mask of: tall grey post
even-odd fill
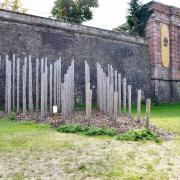
[[[118,77],[118,107],[119,113],[121,113],[121,109],[122,109],[121,105],[122,101],[121,103],[122,99],[121,94],[121,75],[119,72]]]
[[[146,99],[146,125],[145,125],[148,130],[149,128],[150,114],[151,110],[151,99]]]
[[[51,63],[50,65],[49,78],[49,103],[50,109],[50,113],[52,113],[52,79],[53,81],[52,76],[53,67]]]
[[[12,72],[12,79],[13,77],[12,82],[12,97],[13,103],[12,101],[13,107],[13,112],[15,109],[15,76],[16,78],[15,70],[15,66],[16,62],[15,64],[16,59],[14,54],[13,56],[13,64],[12,69],[13,67]]]
[[[138,91],[137,95],[138,93],[137,100],[137,116],[139,120],[141,117],[141,90],[138,90]]]
[[[123,111],[126,112],[126,104],[127,98],[126,100],[127,92],[127,85],[126,78],[123,78]]]
[[[39,59],[36,59],[36,110],[40,109],[39,108]]]
[[[19,97],[20,93],[20,60],[21,59],[17,58],[17,71],[16,69],[17,73],[17,78],[16,76],[17,80],[16,78],[17,87],[17,91],[15,92],[17,92],[16,99],[17,97],[17,101],[16,104],[17,105],[16,109],[17,107],[16,112],[19,113],[20,111],[20,104],[19,99],[20,95]]]
[[[132,97],[132,89],[131,85],[128,85],[128,114],[131,115],[131,104],[132,102],[131,103],[132,99],[131,101]]]
[[[6,83],[5,87],[6,85],[5,90],[5,108],[7,113],[10,114],[11,112],[11,88],[12,90],[11,83],[11,61],[9,61],[9,57],[7,56],[6,56]]]
[[[28,91],[29,89],[29,95],[28,93],[29,99],[28,97],[29,109],[30,113],[33,113],[33,103],[32,90],[33,90],[32,87],[32,64],[31,55],[29,55],[29,78],[27,79],[29,79],[28,83],[29,87]]]
[[[86,99],[86,119],[90,119],[91,117],[91,112],[92,96],[92,90],[90,88],[90,72],[88,63],[85,61],[85,83]]]
[[[27,86],[26,88],[27,84],[27,58],[26,56],[24,60],[23,71],[23,114],[25,117],[26,113],[26,92]]]

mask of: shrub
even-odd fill
[[[16,113],[15,112],[11,112],[10,115],[9,114],[7,118],[11,121],[16,121]]]
[[[58,129],[59,132],[66,133],[79,133],[90,136],[112,136],[110,137],[116,136],[115,138],[118,140],[128,140],[132,141],[145,140],[149,140],[157,142],[160,142],[160,140],[156,134],[145,128],[130,130],[128,132],[121,134],[117,134],[114,130],[110,129],[94,127],[95,126],[90,126],[75,124],[68,124],[66,125],[61,125]]]
[[[76,124],[68,124],[66,125],[61,125],[58,129],[59,132],[66,133],[78,133],[87,131],[89,127],[87,126],[83,126]]]
[[[128,132],[121,134],[120,133],[117,137],[116,135],[116,139],[121,140],[129,140],[133,141],[144,140],[149,140],[157,142],[160,142],[160,140],[157,136],[156,134],[145,128],[141,128],[143,129],[139,129],[129,130]]]
[[[66,133],[80,133],[90,136],[94,136],[103,135],[112,136],[116,135],[116,132],[110,129],[100,128],[95,127],[91,126],[80,125],[76,124],[75,125],[73,124],[69,124],[65,125],[61,125],[58,129],[59,132]]]
[[[116,132],[110,129],[101,128],[93,127],[89,127],[88,131],[85,132],[86,135],[91,136],[105,135],[106,136],[115,136],[116,134]]]

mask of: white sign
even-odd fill
[[[53,106],[53,113],[57,113],[57,106]]]

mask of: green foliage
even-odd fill
[[[85,165],[86,164],[82,164],[77,168],[82,171],[87,169]]]
[[[123,134],[118,135],[116,138],[118,140],[129,140],[134,141],[145,140],[149,140],[157,142],[160,142],[160,140],[157,136],[156,134],[145,128],[141,128],[143,129],[138,129],[130,130],[127,132]]]
[[[82,111],[86,109],[86,108],[85,104],[83,104],[77,103],[76,105],[75,103],[75,108],[74,106],[75,110],[80,111]]]
[[[66,133],[79,133],[84,134],[90,136],[98,136],[102,135],[107,136],[112,136],[116,135],[116,132],[110,129],[100,128],[95,127],[93,126],[89,126],[74,124],[69,124],[65,125],[61,125],[58,129],[59,132]]]
[[[131,33],[136,35],[143,36],[145,35],[145,28],[148,20],[152,12],[150,11],[148,5],[144,5],[139,1],[141,0],[131,0],[129,4],[128,14],[127,19],[127,24],[129,25]]]
[[[120,32],[124,34],[128,34],[127,35],[131,34],[129,25],[127,24],[129,23],[125,23],[120,26],[112,30]]]
[[[94,8],[98,6],[98,4],[97,0],[56,0],[55,3],[55,4],[51,12],[53,17],[54,17],[59,20],[66,20],[66,21],[75,23],[80,24],[85,21],[90,20],[92,19],[93,15],[91,9],[92,8]]]
[[[74,109],[78,111],[84,111],[86,109],[86,105],[84,104],[76,103]],[[92,109],[97,110],[97,105],[96,104],[92,104]]]
[[[149,10],[149,4],[147,4],[143,5],[140,1],[141,0],[130,0],[128,12],[128,14],[126,18],[126,23],[125,23],[118,27],[113,30],[120,32],[121,32],[126,34],[142,36],[145,36],[145,28],[147,24],[147,22],[152,13],[153,12]]]
[[[119,140],[129,140],[133,141],[144,140],[149,140],[157,142],[160,142],[160,140],[155,133],[151,132],[151,131],[146,129],[146,128],[131,130],[125,133],[121,134],[117,134],[114,130],[102,128],[98,128],[93,126],[89,126],[74,124],[69,124],[65,125],[61,125],[58,129],[59,132],[66,133],[79,133],[90,136],[112,136],[110,137],[116,136],[116,139]]]
[[[14,11],[14,12],[25,13],[27,12],[27,9],[23,8],[21,2],[21,0],[3,0],[2,5],[1,3],[0,8],[7,10]]]
[[[88,126],[83,126],[76,124],[68,124],[66,125],[61,125],[58,129],[59,132],[66,133],[76,133],[87,132],[89,128]]]
[[[84,133],[89,136],[97,136],[101,135],[108,136],[112,136],[116,135],[116,132],[110,129],[101,128],[93,127],[89,127],[88,131]]]
[[[16,121],[16,113],[15,112],[11,112],[9,116],[7,118],[11,121]]]

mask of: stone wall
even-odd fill
[[[75,71],[76,101],[83,102],[84,96],[84,62],[86,59],[90,66],[91,76],[91,85],[96,86],[96,62],[99,61],[106,70],[108,63],[111,64],[121,72],[123,77],[127,77],[127,83],[133,85],[133,99],[135,99],[137,88],[141,88],[147,98],[151,95],[150,74],[150,68],[148,58],[147,44],[143,39],[132,37],[128,37],[118,33],[110,31],[84,26],[79,26],[35,16],[15,13],[6,11],[0,10],[0,54],[2,57],[2,68],[4,67],[4,58],[6,54],[9,54],[11,58],[14,52],[19,57],[21,57],[21,62],[23,62],[23,57],[31,53],[33,59],[33,63],[35,62],[35,58],[47,57],[49,63],[55,60],[60,56],[62,57],[63,73],[74,57],[75,63]],[[1,69],[1,73],[0,74],[1,78],[0,97],[1,101],[4,101],[4,69]],[[95,91],[92,99],[96,98]]]
[[[160,3],[152,2],[148,4],[153,12],[151,16],[147,25],[146,31],[146,35],[148,43],[149,48],[149,59],[151,67],[151,74],[152,84],[154,96],[157,102],[162,103],[176,102],[180,102],[180,8],[169,6]],[[162,24],[168,25],[169,31],[169,49],[170,53],[169,58],[170,62],[168,67],[164,67],[162,63],[162,59],[161,36],[161,28]]]

